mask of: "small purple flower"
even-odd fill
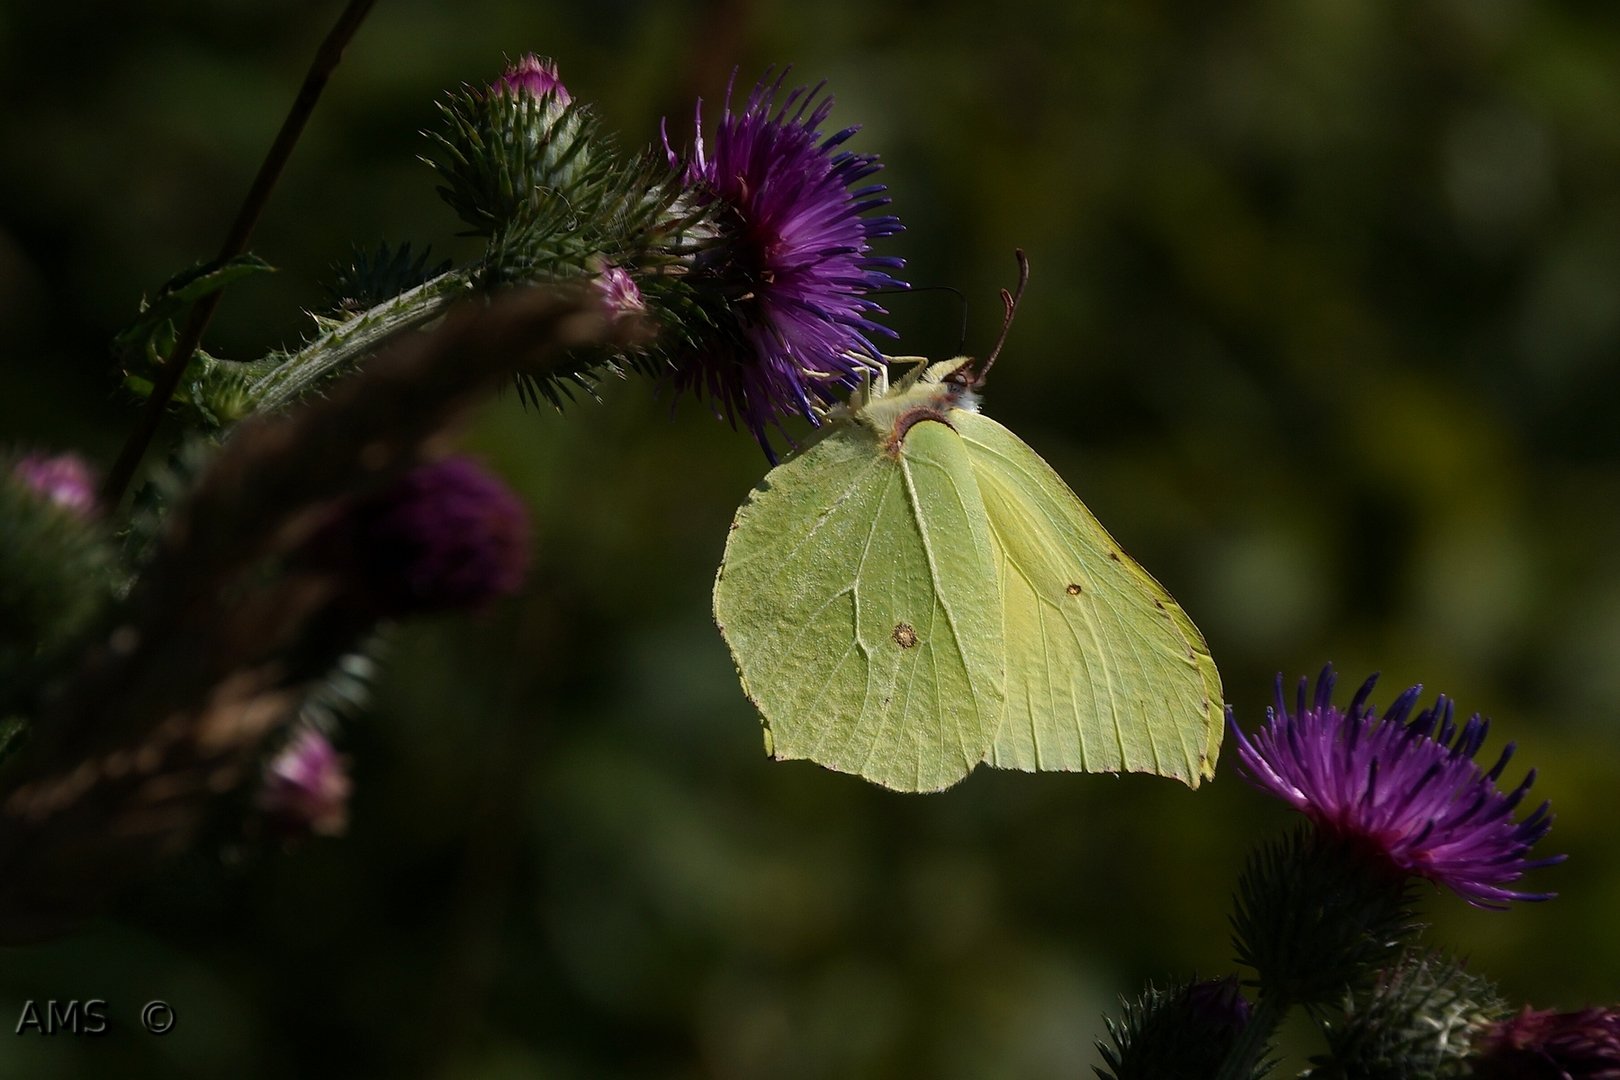
[[[900,258],[870,256],[870,242],[902,231],[895,216],[866,216],[889,202],[883,185],[860,183],[879,169],[875,156],[839,149],[858,129],[850,126],[824,139],[820,131],[834,104],[831,96],[819,97],[824,84],[792,90],[773,113],[786,71],[774,81],[757,83],[740,112],[732,111],[731,88],[711,145],[705,142],[699,101],[694,145],[683,162],[663,134],[670,167],[680,169],[697,206],[712,208],[716,242],[694,258],[687,280],[694,289],[723,301],[727,324],[676,358],[676,389],[707,395],[734,425],[740,420],[770,454],[765,428],[797,413],[817,424],[816,407],[836,401],[837,391],[855,388],[878,354],[869,335],[893,333],[867,317],[884,310],[866,295],[873,289],[905,287],[887,273],[904,265]]]
[[[1527,1007],[1515,1017],[1496,1023],[1481,1037],[1474,1065],[1474,1076],[1482,1080],[1620,1080],[1620,1009],[1595,1007],[1573,1012],[1535,1011]]]
[[[596,289],[608,316],[614,320],[645,312],[646,306],[640,291],[631,275],[621,267],[611,266],[606,267],[593,278],[592,283]]]
[[[1515,748],[1510,743],[1488,773],[1473,760],[1489,729],[1477,713],[1458,729],[1453,718],[1453,703],[1444,696],[1407,723],[1422,686],[1408,688],[1379,718],[1366,703],[1377,676],[1368,679],[1344,713],[1331,703],[1335,677],[1329,664],[1319,676],[1314,701],[1307,702],[1308,680],[1301,679],[1294,714],[1289,714],[1278,675],[1276,705],[1252,740],[1244,736],[1228,711],[1228,725],[1238,743],[1240,770],[1251,785],[1278,796],[1311,819],[1318,828],[1366,851],[1403,874],[1427,878],[1450,889],[1475,906],[1503,908],[1509,900],[1546,900],[1555,894],[1522,892],[1504,887],[1526,871],[1562,861],[1563,855],[1529,861],[1528,850],[1549,831],[1553,820],[1546,802],[1520,822],[1512,815],[1534,781],[1534,770],[1508,795],[1495,787]]]
[[[78,517],[85,518],[95,515],[97,502],[95,476],[82,458],[72,453],[49,456],[39,453],[31,453],[17,460],[12,467],[13,475],[46,499]]]
[[[305,726],[265,765],[262,785],[257,796],[257,805],[277,832],[285,836],[339,835],[347,828],[347,806],[352,787],[345,758],[339,755],[325,736],[314,728]]]
[[[566,87],[560,78],[555,63],[530,53],[508,68],[492,87],[493,92],[513,94],[527,93],[537,99],[551,94],[558,105],[568,105],[571,99]]]
[[[400,615],[481,607],[521,588],[529,562],[530,534],[527,512],[520,499],[502,482],[469,457],[452,457],[413,468],[394,486],[355,505],[338,529],[384,614]]]

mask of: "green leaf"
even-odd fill
[[[198,265],[176,275],[161,287],[154,303],[173,301],[181,305],[188,305],[242,278],[259,273],[274,272],[274,267],[255,254],[245,253],[223,261]]]
[[[161,327],[198,300],[250,275],[274,271],[274,267],[255,255],[247,253],[223,261],[196,265],[177,274],[164,283],[150,301],[143,303],[140,315],[114,338],[115,349],[134,352],[140,349],[158,333]]]

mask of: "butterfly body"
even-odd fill
[[[771,472],[738,512],[716,583],[715,612],[748,694],[762,713],[768,751],[779,759],[806,758],[902,791],[938,790],[959,780],[980,763],[1034,771],[1150,772],[1195,784],[1212,774],[1221,731],[1220,681],[1201,635],[1168,593],[1124,553],[1056,473],[1008,429],[979,412],[972,361],[958,359],[915,368],[891,387],[882,376],[833,414],[827,435]]]

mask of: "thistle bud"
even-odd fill
[[[528,54],[485,88],[464,87],[439,106],[447,122],[444,132],[430,135],[437,145],[430,162],[445,182],[438,191],[467,225],[486,237],[537,226],[543,235],[578,218],[577,207],[587,201],[581,186],[592,176],[594,126],[583,108],[574,102],[553,63]]]
[[[1167,992],[1150,986],[1137,1001],[1126,1003],[1121,1019],[1106,1022],[1113,1045],[1097,1044],[1108,1068],[1095,1070],[1103,1080],[1170,1080],[1214,1076],[1250,1022],[1252,1009],[1233,977],[1189,983]],[[1259,1076],[1264,1069],[1256,1064],[1242,1075]]]
[[[645,312],[646,306],[638,286],[630,274],[621,267],[609,265],[596,274],[592,282],[610,319],[617,320]]]
[[[347,760],[338,754],[326,736],[312,727],[304,727],[265,766],[262,786],[258,792],[257,805],[274,831],[286,838],[312,835],[336,836],[347,830],[348,804],[352,783],[347,771]]]
[[[571,99],[566,87],[561,80],[554,62],[529,53],[508,68],[492,87],[494,93],[508,93],[514,96],[525,93],[537,99],[551,96],[559,105],[568,105]]]
[[[1410,951],[1366,984],[1347,992],[1341,1016],[1322,1021],[1333,1069],[1323,1069],[1327,1076],[1447,1078],[1468,1075],[1468,1052],[1504,1006],[1493,985],[1456,959],[1437,951]]]
[[[1481,1041],[1481,1049],[1475,1060],[1474,1076],[1480,1080],[1533,1080],[1544,1077],[1553,1080],[1617,1080],[1620,1076],[1620,1008],[1596,1007],[1562,1014],[1551,1010],[1533,1010],[1527,1007],[1517,1015],[1494,1025]]]
[[[17,460],[12,467],[12,474],[25,485],[57,506],[80,517],[92,517],[96,508],[96,482],[91,469],[81,457],[70,453],[55,455],[30,453]]]
[[[89,469],[74,455],[48,456],[35,454],[10,463],[0,461],[0,715],[4,715],[8,696],[25,693],[33,678],[51,665],[38,666],[90,628],[113,594],[116,562],[110,543],[95,514],[94,484]]]

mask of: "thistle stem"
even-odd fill
[[[1216,1076],[1216,1080],[1246,1080],[1254,1074],[1254,1067],[1287,1010],[1288,1002],[1262,992],[1247,1023],[1239,1034]]]
[[[314,56],[304,81],[241,206],[217,258],[221,263],[245,252],[255,226],[325,86],[375,0],[351,0]],[[157,431],[165,411],[223,295],[216,290],[194,303],[175,345],[155,375],[152,388],[136,426],[107,475],[102,492],[102,503],[109,508],[117,506]]]
[[[332,374],[373,352],[399,332],[419,327],[442,315],[454,302],[471,293],[474,285],[466,271],[449,271],[384,302],[320,336],[249,387],[247,405],[251,410],[271,412],[291,404]]]

